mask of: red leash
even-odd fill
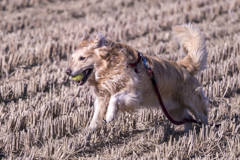
[[[160,104],[164,113],[171,122],[176,125],[181,125],[188,122],[196,123],[201,125],[203,123],[199,122],[198,123],[195,119],[189,118],[191,119],[185,119],[181,121],[175,121],[169,114],[166,109],[166,107],[165,107],[160,94],[159,91],[156,81],[153,71],[150,69],[148,69],[148,74],[151,80],[156,94],[158,98]]]
[[[201,122],[197,122],[196,120],[191,118],[189,119],[185,119],[181,121],[175,121],[169,114],[166,109],[166,107],[165,107],[160,94],[158,88],[154,74],[151,67],[146,64],[146,59],[143,55],[138,52],[139,57],[138,58],[137,62],[133,63],[129,63],[128,65],[136,69],[134,69],[136,73],[138,73],[137,69],[137,65],[140,61],[141,59],[144,65],[147,69],[148,71],[148,75],[150,78],[152,83],[157,96],[160,104],[164,113],[171,122],[176,125],[180,125],[188,122],[196,123],[201,125],[202,124]]]

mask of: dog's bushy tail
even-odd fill
[[[207,68],[207,62],[208,52],[206,51],[205,36],[201,33],[200,29],[196,27],[191,24],[183,24],[185,25],[175,26],[172,28],[173,32],[174,35],[181,46],[181,47],[188,55],[180,61],[180,65],[184,66],[188,72],[192,75],[194,75],[203,70]]]

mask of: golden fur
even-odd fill
[[[106,40],[103,36],[99,35],[95,36],[92,40],[88,35],[84,35],[78,49],[72,55],[73,60],[69,68],[71,71],[71,77],[89,68],[93,68],[93,72],[89,77],[87,81],[92,90],[93,93],[96,98],[94,106],[95,106],[95,112],[89,128],[94,130],[101,127],[103,118],[106,114],[106,121],[109,122],[113,120],[119,111],[132,111],[142,107],[150,108],[151,107],[161,108],[146,70],[142,62],[138,63],[137,66],[138,73],[135,73],[134,69],[127,65],[137,61],[138,55],[137,51],[125,44],[112,42],[111,40]],[[188,55],[180,61],[178,62],[169,61],[143,54],[147,59],[147,64],[152,67],[154,73],[156,78],[159,90],[166,108],[173,119],[179,121],[185,118],[191,118],[190,111],[198,121],[208,124],[208,105],[200,84],[194,75],[207,67],[207,54],[204,37],[198,28],[197,28],[189,24],[187,25],[177,26],[173,27],[173,33],[183,49]],[[187,123],[185,126],[185,130],[191,129],[191,123]],[[78,58],[82,56],[87,58],[81,62]]]

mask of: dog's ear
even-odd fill
[[[94,40],[93,45],[94,48],[98,48],[102,47],[106,45],[106,41],[104,36],[99,34],[98,36],[97,34]]]
[[[104,59],[108,58],[109,54],[108,48],[105,46],[103,46],[103,47],[95,49],[96,54],[102,59]]]
[[[90,36],[85,30],[83,37],[80,39],[83,41],[88,40]]]
[[[107,44],[107,42],[104,36],[100,34],[99,34],[97,35],[96,35],[94,40],[93,45],[92,47],[96,49],[95,50],[98,56],[102,59],[106,59],[109,55]]]

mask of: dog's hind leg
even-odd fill
[[[177,102],[173,103],[174,102],[170,103],[171,104],[176,106],[176,108],[169,111],[170,116],[175,120],[177,121],[181,121],[185,119],[189,119],[193,117],[189,114],[188,110],[183,107]],[[190,123],[185,123],[184,126],[185,133],[188,133],[190,129],[191,131],[192,127],[192,123],[188,122]]]
[[[189,133],[189,130],[193,129],[192,128],[192,122],[188,122],[184,124],[184,129],[185,133]],[[183,114],[184,114],[183,118],[184,117],[183,119],[193,119],[192,115],[190,115],[188,110],[186,109],[185,108]]]
[[[127,91],[122,91],[113,95],[110,100],[109,103],[106,116],[106,120],[107,122],[111,122],[116,116],[119,110],[124,111],[132,111],[136,108],[138,107],[140,100],[140,96],[137,94]]]
[[[202,113],[204,112],[202,111],[197,109],[201,107],[201,105],[199,104],[195,104],[195,105],[190,102],[186,102],[185,101],[184,106],[192,112],[198,122],[199,120],[206,125],[208,124],[208,119],[206,115]]]
[[[208,123],[208,106],[206,98],[204,95],[202,90],[200,89],[202,88],[197,88],[194,93],[190,94],[192,95],[187,95],[186,97],[182,97],[182,104],[183,106],[191,111],[195,117],[198,122],[200,120],[203,124],[207,125]]]

